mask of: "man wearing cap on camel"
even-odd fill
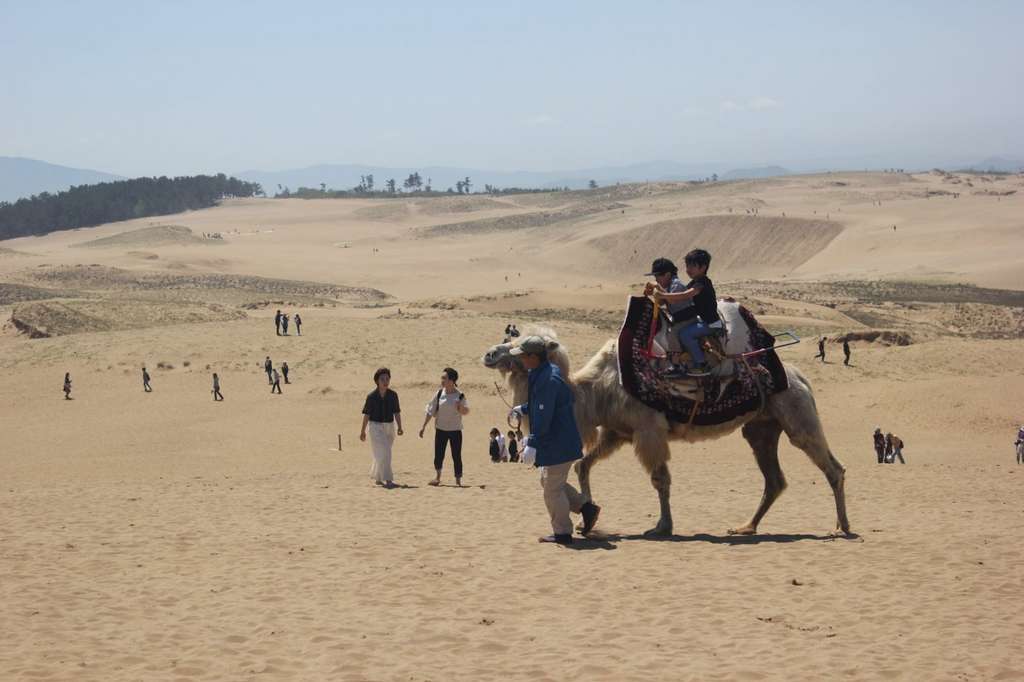
[[[587,500],[567,482],[568,475],[574,461],[582,458],[582,444],[573,412],[574,398],[570,389],[561,376],[559,368],[547,360],[547,343],[539,336],[529,336],[509,352],[518,356],[528,372],[528,402],[515,407],[512,412],[519,416],[528,415],[531,433],[528,437],[524,455],[529,450],[535,450],[535,466],[540,467],[544,498],[551,520],[553,535],[539,538],[540,542],[571,544],[573,528],[570,512],[579,513],[583,516],[582,534],[588,534],[596,523],[600,508]]]

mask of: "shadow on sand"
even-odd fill
[[[674,542],[698,542],[727,545],[753,545],[765,543],[772,543],[776,544],[809,541],[829,542],[839,540],[861,540],[860,536],[854,533],[844,536],[804,534],[767,534],[745,535],[713,535],[702,533],[691,535],[672,535],[664,536],[637,534],[626,534],[593,532],[584,539],[576,541],[570,548],[579,549],[615,549],[617,543],[631,541]]]

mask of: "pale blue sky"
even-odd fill
[[[0,93],[0,153],[129,175],[291,168],[325,162],[547,170],[623,164],[652,160],[792,165],[834,164],[923,166],[1000,154],[1024,156],[1024,2],[539,2],[475,3],[199,2],[38,2],[0,0],[0,63],[6,68]]]

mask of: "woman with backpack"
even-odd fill
[[[431,418],[435,418],[434,465],[436,476],[428,485],[439,486],[446,447],[450,444],[456,482],[457,486],[462,487],[463,466],[462,459],[462,417],[469,413],[469,406],[465,395],[457,388],[458,372],[448,366],[443,370],[441,378],[441,387],[426,406],[424,423],[419,433],[421,439]]]

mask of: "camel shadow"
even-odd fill
[[[801,534],[766,534],[744,535],[713,535],[705,533],[699,533],[691,535],[671,535],[665,536],[637,534],[618,534],[614,533],[602,534],[592,533],[590,538],[603,540],[609,544],[626,541],[681,542],[701,542],[725,545],[755,545],[764,543],[781,544],[805,541],[831,542],[841,539],[859,539],[859,535],[852,533],[844,538],[831,535]]]

